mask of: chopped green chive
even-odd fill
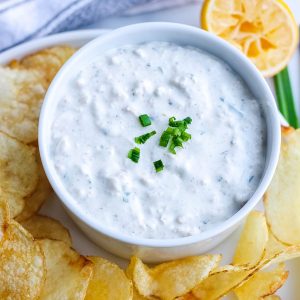
[[[166,133],[167,132],[171,134],[173,134],[174,128],[169,127],[166,129]]]
[[[182,132],[181,137],[184,142],[186,142],[191,139],[191,134],[190,134],[186,132]]]
[[[141,125],[144,127],[151,125],[151,121],[150,117],[146,114],[142,114],[144,115],[140,115],[139,118]]]
[[[169,120],[169,125],[172,126],[171,124],[175,124],[173,123],[177,120],[176,119],[175,117],[170,117]]]
[[[182,139],[179,137],[174,137],[173,139],[173,143],[174,143],[176,147],[183,147],[182,142],[183,144],[183,139]]]
[[[176,154],[175,148],[176,146],[173,141],[174,140],[172,140],[169,146],[169,152],[173,154]]]
[[[182,120],[177,120],[174,116],[169,119],[169,126],[162,134],[160,138],[159,145],[163,147],[168,147],[169,152],[176,154],[175,148],[179,147],[183,148],[183,143],[191,139],[191,134],[187,133],[186,130],[191,123],[192,123],[192,119],[189,117],[187,117]],[[147,133],[140,136],[134,138],[134,141],[138,144],[143,144],[154,135],[156,134],[156,131],[152,131]],[[138,163],[140,156],[140,149],[136,147],[128,151],[128,158],[132,160],[133,162]],[[144,114],[139,116],[140,123],[144,127],[151,125],[151,121],[148,115]],[[164,169],[164,165],[162,161],[158,159],[158,161],[153,162],[156,172],[160,172]]]
[[[191,139],[191,134],[187,133],[186,130],[188,127],[188,125],[192,123],[192,119],[189,117],[184,118],[186,119],[180,120],[176,120],[175,116],[170,118],[169,119],[169,127],[162,134],[160,140],[159,145],[163,147],[167,147],[170,141],[169,150],[170,153],[176,154],[175,147],[183,147],[183,143],[186,142]]]
[[[138,163],[140,156],[140,149],[136,147],[132,149],[128,152],[128,158],[132,160],[133,162]]]
[[[181,130],[185,130],[187,127],[187,123],[183,120],[176,121],[176,118],[175,117],[171,117],[170,119],[169,117],[169,126],[174,127],[180,127]]]
[[[186,117],[184,120],[186,124],[191,124],[192,123],[192,119],[190,117]]]
[[[299,128],[299,123],[296,112],[294,99],[292,91],[288,68],[286,67],[274,77],[275,88],[277,101],[279,109],[282,114],[285,118],[289,124],[291,126],[295,128]]]
[[[134,138],[136,139],[134,139],[137,144],[143,144],[150,138],[157,133],[155,132],[157,131],[152,131],[150,132],[137,137]]]
[[[159,172],[163,170],[164,169],[164,165],[162,161],[160,160],[153,162],[156,172]]]
[[[181,130],[178,128],[173,128],[173,136],[180,136],[181,134]]]
[[[172,136],[172,134],[168,132],[167,131],[167,130],[163,132],[160,138],[159,145],[163,147],[167,147],[168,144]]]

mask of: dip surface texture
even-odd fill
[[[261,108],[240,77],[221,60],[197,49],[164,42],[152,42],[114,49],[98,56],[88,65],[79,66],[80,70],[69,82],[65,89],[64,97],[59,99],[51,129],[51,137],[49,148],[57,173],[67,191],[84,211],[103,226],[126,235],[147,238],[174,238],[198,234],[227,219],[236,213],[253,194],[261,178],[265,163],[266,127]],[[168,149],[158,146],[161,133],[168,127],[168,119],[173,116],[180,120],[189,116],[193,120],[187,130],[193,138],[185,143],[183,149],[176,148],[177,154],[171,154]],[[134,138],[156,129],[157,134],[153,136],[143,145],[135,145]],[[128,151],[135,147],[140,147],[140,159],[137,164],[127,158]],[[151,117],[152,125],[142,128],[138,116],[146,113]],[[156,173],[153,162],[162,159],[165,170]]]

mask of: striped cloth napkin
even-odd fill
[[[0,52],[18,44],[34,38],[39,37],[58,32],[72,30],[92,23],[102,18],[118,14],[126,14],[131,15],[165,8],[177,5],[182,5],[196,0],[2,0],[0,3]]]

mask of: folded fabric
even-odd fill
[[[53,33],[75,29],[92,23],[102,18],[117,14],[125,14],[123,13],[133,14],[160,9],[166,7],[191,2],[191,0],[49,0],[5,0],[0,2],[0,52],[13,46],[37,37],[44,36]]]

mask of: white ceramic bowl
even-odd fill
[[[56,76],[48,90],[42,108],[39,126],[39,145],[43,165],[51,184],[67,211],[80,228],[96,243],[105,249],[124,258],[128,258],[134,254],[149,262],[157,262],[202,253],[210,249],[222,241],[231,234],[259,201],[269,184],[275,170],[279,155],[280,143],[280,123],[274,99],[270,90],[264,79],[253,64],[242,54],[232,46],[219,38],[198,28],[172,23],[142,23],[121,28],[106,34],[92,41],[78,51],[63,67]],[[148,239],[137,237],[131,237],[114,231],[101,225],[101,221],[95,222],[82,210],[66,190],[56,173],[53,163],[49,154],[50,131],[57,101],[60,97],[63,90],[62,86],[67,82],[70,75],[78,70],[78,66],[86,64],[92,60],[95,55],[126,44],[138,43],[151,41],[167,41],[200,48],[224,60],[242,77],[256,98],[261,102],[267,125],[267,153],[265,169],[260,183],[252,197],[237,213],[227,220],[207,231],[194,236],[168,239]]]

